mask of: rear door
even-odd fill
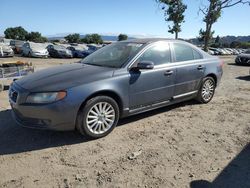
[[[174,64],[176,68],[176,78],[175,85],[174,96],[187,95],[195,93],[199,88],[200,83],[202,79],[204,76],[205,67],[202,54],[196,49],[191,46],[187,44],[181,43],[175,42],[177,43],[172,43],[172,48],[174,56]]]
[[[23,44],[22,48],[22,52],[24,55],[28,55],[29,52],[28,47],[28,43],[24,43],[26,44]]]
[[[169,65],[172,60],[171,56],[169,43],[165,42],[160,42],[150,47],[138,58],[133,66],[137,66],[137,63],[143,61],[149,61],[153,62],[155,66],[154,69],[148,69],[136,71],[130,71],[130,86],[129,90],[130,107],[131,109],[138,108],[142,106],[149,105],[162,102],[168,100],[173,97],[174,91],[174,86],[176,71],[174,68],[170,68]]]

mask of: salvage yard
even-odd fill
[[[250,83],[249,66],[236,66],[234,62],[235,56],[220,57],[225,61],[224,72],[221,83],[216,91],[214,99],[208,104],[204,105],[191,101],[141,114],[121,120],[116,129],[109,136],[96,140],[88,140],[76,132],[64,132],[42,131],[23,128],[15,124],[11,117],[11,113],[7,95],[7,90],[0,93],[0,187],[165,187],[194,187],[202,188],[207,186],[218,187],[250,187]],[[57,65],[78,61],[80,59],[48,59],[13,57],[15,58],[0,59],[0,61],[14,61],[18,60],[32,62],[37,70]]]

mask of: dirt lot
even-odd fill
[[[207,187],[250,187],[250,84],[249,67],[233,65],[234,57],[223,57],[225,62],[223,79],[211,103],[204,105],[191,101],[124,119],[120,122],[118,127],[107,137],[97,140],[87,140],[75,132],[56,132],[32,130],[17,126],[12,119],[7,98],[7,91],[0,93],[0,187],[165,187],[196,187],[200,188]],[[38,69],[48,66],[75,61],[76,60],[45,59],[25,59],[33,62]]]

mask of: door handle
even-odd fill
[[[205,68],[201,65],[200,65],[196,68],[199,70],[203,70]]]
[[[165,76],[169,76],[173,74],[173,71],[171,70],[167,70],[164,74]]]

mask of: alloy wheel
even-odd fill
[[[110,103],[106,102],[100,102],[91,107],[87,114],[86,121],[87,129],[88,127],[89,131],[95,134],[102,134],[106,132],[111,128],[114,123],[115,119],[115,112],[114,108]]]
[[[202,90],[202,98],[206,101],[212,100],[210,99],[212,98],[214,93],[215,85],[213,81],[214,80],[208,79],[208,81],[207,79],[203,85]]]

